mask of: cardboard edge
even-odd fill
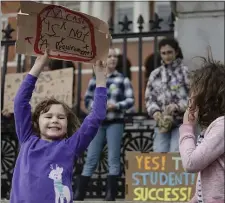
[[[41,10],[50,5],[53,5],[51,4],[41,3],[32,1],[28,1],[28,2],[21,1],[20,4],[20,8],[22,13],[31,14],[38,14]],[[91,21],[96,29],[100,30],[105,33],[109,33],[109,28],[108,23],[105,22],[105,21],[93,16],[87,14],[79,11],[75,11],[79,13],[80,13],[86,17],[88,17]],[[59,6],[63,8],[65,8],[71,11],[74,11],[64,6],[60,5],[56,5],[54,6]]]
[[[46,4],[40,3],[33,1],[20,1],[20,10],[22,13],[33,14],[31,13],[36,13],[36,14],[38,13],[47,6],[52,4]]]
[[[20,28],[21,30],[20,26],[24,20],[24,17],[28,15],[29,14],[19,13],[17,15],[17,34],[16,39],[17,39],[15,43],[15,47],[17,55],[18,54],[24,54],[24,52],[19,49],[19,48],[21,41],[18,40],[20,35],[20,31],[21,33]]]
[[[29,16],[29,14],[23,13],[18,13],[17,16],[17,26],[21,25],[22,23],[22,18],[24,18],[24,16]]]
[[[25,42],[23,38],[24,36],[23,26],[28,23],[29,24],[31,20],[31,18],[34,18],[34,15],[30,15],[22,13],[18,13],[17,16],[17,38],[15,45],[16,51],[16,53],[21,54],[23,54],[31,56],[36,56],[38,55],[33,52],[33,47],[31,52],[30,48],[28,52],[27,47],[28,46],[29,48],[29,45]],[[34,29],[30,28],[28,32],[29,33],[31,31],[35,32]],[[30,33],[31,35],[29,36],[34,36],[34,33]],[[24,47],[26,47],[26,51],[24,51]],[[33,26],[35,26],[34,22],[32,25]],[[20,37],[20,40],[17,40],[19,39]]]

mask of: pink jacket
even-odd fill
[[[198,174],[201,178],[202,194],[204,203],[215,203],[224,202],[224,160],[225,156],[224,141],[225,131],[224,127],[225,123],[225,117],[223,116],[213,121],[205,131],[204,138],[201,143],[196,148],[196,138],[194,134],[194,130],[193,126],[185,124],[181,125],[180,130],[179,128],[180,133],[179,148],[184,170],[191,173],[195,173],[198,172]],[[197,196],[195,195],[191,201],[193,203],[197,203]]]

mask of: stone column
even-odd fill
[[[80,4],[80,10],[82,13],[89,14],[89,6],[90,2],[86,1],[81,1]]]
[[[103,12],[102,10],[103,15],[102,18],[103,16],[102,20],[106,21],[104,22],[108,22],[108,21],[111,16],[110,17],[111,13],[111,8],[110,1],[101,2],[103,3]]]
[[[176,9],[177,16],[178,18],[175,24],[175,29],[177,33],[177,38],[181,46],[184,56],[184,62],[191,68],[196,68],[195,64],[199,66],[200,60],[191,60],[196,56],[206,56],[206,49],[209,44],[211,47],[214,59],[224,62],[224,2],[195,2],[177,2]]]
[[[93,16],[98,18],[106,22],[108,22],[110,15],[110,2],[101,2],[103,1],[99,2],[93,1],[92,4],[92,14]]]
[[[143,29],[143,31],[148,31],[149,29],[149,3],[148,1],[144,2],[138,1],[133,2],[134,6],[133,5],[134,10],[133,21],[134,32],[139,32],[139,24],[137,22],[139,15],[143,15],[142,16],[144,20]]]

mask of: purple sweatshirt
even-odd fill
[[[202,195],[203,203],[223,203],[224,201],[224,164],[225,155],[224,142],[225,133],[224,135],[225,116],[222,116],[213,121],[206,130],[204,134],[204,138],[196,148],[194,130],[193,126],[189,125],[181,125],[180,130],[180,145],[179,145],[183,166],[186,171],[192,173],[198,173],[198,178],[201,182],[201,188],[196,187],[196,195],[192,198],[191,203],[198,203],[197,197],[198,191],[200,188]]]
[[[70,138],[51,142],[43,140],[33,134],[31,116],[31,107],[29,103],[34,89],[37,78],[28,74],[21,85],[14,100],[14,109],[16,129],[17,134],[20,145],[20,151],[16,163],[13,176],[10,203],[50,203],[61,202],[71,203],[73,199],[72,194],[72,180],[74,160],[83,152],[84,152],[96,134],[101,123],[105,119],[106,115],[107,93],[106,88],[100,87],[95,89],[94,103],[92,111],[84,120],[79,130],[73,134]]]

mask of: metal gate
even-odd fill
[[[121,175],[118,181],[119,187],[117,198],[125,198],[125,173],[124,169],[125,159],[125,153],[128,151],[135,151],[148,152],[152,151],[152,142],[155,123],[153,121],[144,111],[142,104],[142,89],[145,88],[142,84],[142,63],[143,65],[142,56],[142,50],[143,38],[150,37],[154,37],[154,53],[157,53],[158,37],[173,37],[174,33],[174,24],[175,18],[172,12],[168,19],[168,30],[161,30],[160,25],[162,21],[155,12],[154,20],[150,20],[150,30],[147,32],[143,32],[143,28],[144,20],[141,14],[137,20],[139,31],[136,33],[130,32],[129,26],[132,22],[125,15],[123,22],[117,22],[121,27],[121,33],[114,33],[112,19],[109,22],[110,29],[113,39],[123,39],[123,73],[127,76],[127,59],[126,61],[128,39],[134,38],[138,38],[138,56],[139,64],[138,62],[139,70],[138,89],[139,93],[138,102],[138,113],[126,114],[125,119],[125,128],[121,150]],[[2,134],[1,139],[1,190],[2,198],[9,198],[9,196],[13,171],[18,152],[18,144],[15,133],[14,121],[13,116],[9,118],[2,117],[1,118],[1,130]],[[88,192],[87,198],[104,198],[107,172],[108,167],[107,164],[107,145],[105,145],[102,152],[100,161],[92,178]],[[4,35],[1,45],[4,50],[4,57],[2,70],[1,87],[1,109],[3,108],[5,76],[7,71],[7,67],[9,48],[11,46],[15,46],[15,40],[11,40],[11,33],[14,31],[9,24],[3,31]],[[74,168],[74,179],[73,183],[75,183],[76,174],[77,175],[81,173],[84,162],[85,154],[79,158]],[[17,55],[17,72],[25,72],[25,67],[21,65],[22,55]],[[81,92],[81,87],[79,84],[77,88],[77,112],[79,117],[79,115]],[[81,72],[82,64],[78,65],[78,83],[81,84],[82,76]],[[154,56],[154,65],[156,68],[157,60],[157,55]],[[31,57],[31,66],[33,65],[35,57]]]

